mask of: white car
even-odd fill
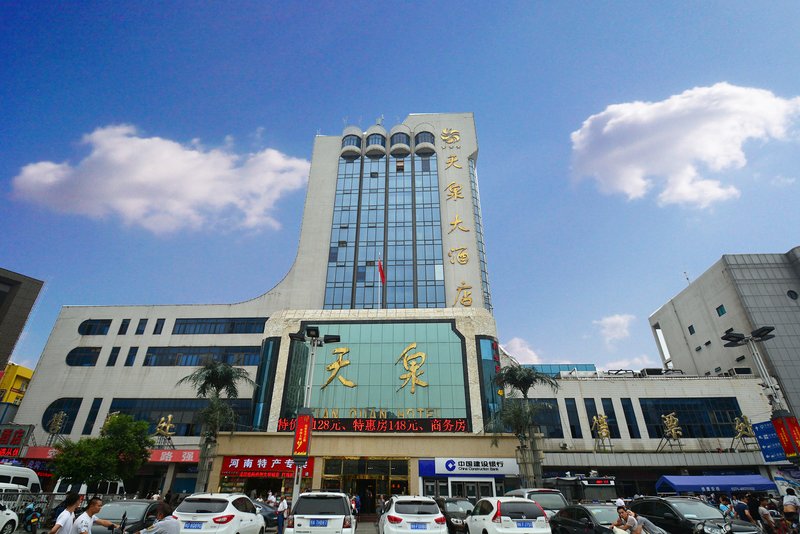
[[[191,495],[183,500],[174,511],[173,515],[180,521],[182,534],[204,534],[213,532],[215,534],[264,534],[265,526],[263,517],[257,511],[251,500],[243,494],[209,493]]]
[[[550,534],[551,530],[544,510],[538,503],[519,497],[488,497],[478,501],[472,511],[467,514],[466,522],[468,534]]]
[[[303,493],[298,496],[297,502],[292,505],[291,513],[285,523],[285,534],[355,534],[356,522],[349,500],[346,494],[339,492],[318,491]]]
[[[18,515],[4,504],[0,504],[0,534],[12,534],[16,529],[19,524]]]
[[[379,520],[378,526],[379,534],[447,534],[446,518],[441,512],[436,502],[431,497],[409,496],[395,496],[390,499],[385,506],[384,511]]]

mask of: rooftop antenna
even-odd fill
[[[685,270],[684,272],[684,276],[687,282],[687,284],[691,284],[691,282],[688,274]]]
[[[383,124],[384,119],[384,115],[383,114],[378,118],[376,120],[376,124],[382,126]]]

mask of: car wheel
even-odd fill
[[[1,531],[0,529],[0,534],[11,534],[15,531],[16,527],[16,526],[13,521],[8,521],[3,527]]]

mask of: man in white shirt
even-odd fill
[[[618,507],[625,507],[625,502],[623,498],[622,497],[618,497],[615,502],[615,505]]]
[[[59,514],[55,524],[49,532],[49,534],[71,534],[72,527],[75,520],[74,513],[80,503],[81,499],[80,495],[74,492],[68,492],[63,502],[65,509]]]
[[[89,501],[85,512],[76,519],[72,528],[72,534],[91,534],[91,528],[95,522],[101,526],[110,527],[114,529],[119,528],[119,525],[95,516],[101,509],[103,505],[101,497],[92,497]]]
[[[283,534],[284,530],[284,526],[285,518],[288,512],[289,507],[287,501],[286,496],[283,496],[278,506],[277,510],[277,534]]]
[[[173,509],[167,504],[163,502],[156,507],[156,523],[136,534],[180,534],[181,522],[172,516]]]

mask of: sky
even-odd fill
[[[314,135],[339,135],[346,123],[366,129],[381,116],[388,129],[411,113],[474,112],[479,143],[478,169],[493,307],[501,343],[523,363],[594,363],[603,368],[639,369],[661,365],[647,317],[727,253],[784,253],[799,244],[800,116],[800,2],[445,2],[0,2],[0,266],[46,282],[12,358],[17,364],[36,365],[62,305],[236,303],[264,293],[280,280],[292,264],[296,251]]]

